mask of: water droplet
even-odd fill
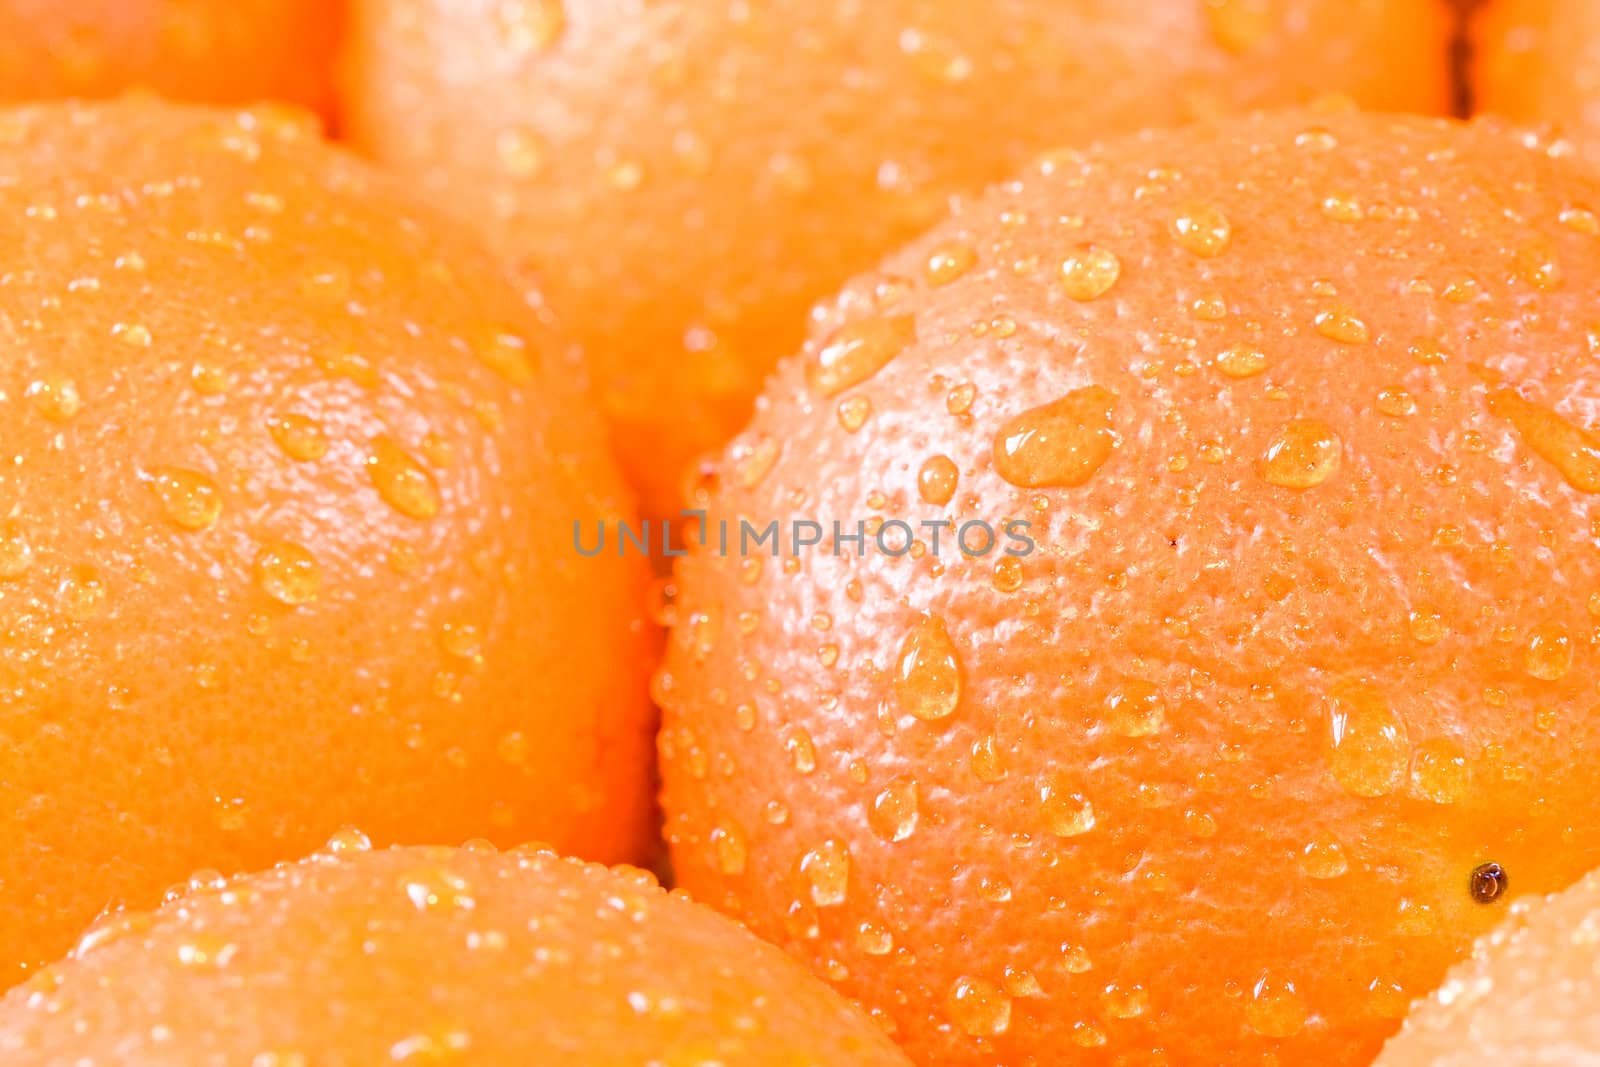
[[[1246,1019],[1251,1029],[1265,1037],[1288,1038],[1300,1032],[1304,1026],[1307,1018],[1307,1008],[1298,995],[1293,982],[1264,974],[1255,984],[1250,997],[1245,1006]]]
[[[1111,983],[1105,987],[1101,995],[1101,1001],[1107,1015],[1117,1019],[1128,1019],[1140,1017],[1148,1012],[1150,1007],[1148,994],[1142,986],[1136,984],[1125,986],[1119,983]]]
[[[961,674],[958,653],[942,618],[935,616],[923,616],[914,626],[902,643],[893,685],[898,703],[904,711],[923,721],[938,721],[955,713],[960,698]]]
[[[191,531],[199,531],[212,527],[221,515],[223,504],[218,488],[208,476],[198,472],[177,468],[158,468],[150,473],[147,484],[157,498],[168,520],[180,528]]]
[[[1059,782],[1050,782],[1041,787],[1039,794],[1045,822],[1051,833],[1058,837],[1067,838],[1086,834],[1096,826],[1096,817],[1091,803],[1084,797]]]
[[[140,324],[130,324],[118,323],[113,326],[111,333],[113,337],[132,347],[141,348],[150,348],[153,338],[148,328]]]
[[[1340,439],[1326,423],[1315,419],[1297,419],[1285,424],[1266,450],[1261,475],[1270,483],[1284,488],[1303,490],[1322,484],[1339,471],[1342,458],[1342,445]]]
[[[1404,779],[1410,756],[1410,745],[1404,723],[1381,693],[1369,686],[1358,683],[1338,683],[1330,694],[1329,711],[1332,774],[1340,786],[1350,794],[1363,797],[1384,796],[1394,791]]]
[[[1001,781],[1006,777],[1007,771],[996,740],[992,735],[986,735],[973,743],[971,751],[971,766],[974,776],[980,781],[991,784]]]
[[[459,874],[442,868],[414,870],[401,877],[401,889],[418,911],[469,911],[475,908],[476,901],[471,884]]]
[[[943,506],[953,498],[959,479],[959,469],[951,458],[942,454],[929,457],[921,466],[918,473],[918,494],[925,503]]]
[[[1365,344],[1369,339],[1368,325],[1351,309],[1342,305],[1319,312],[1315,318],[1316,331],[1322,336],[1342,344],[1350,345]]]
[[[33,559],[32,547],[14,520],[6,520],[0,523],[0,581],[19,579],[30,569]]]
[[[829,907],[843,905],[847,899],[849,872],[849,854],[845,847],[837,841],[830,839],[803,855],[799,865],[799,873],[808,890],[812,902],[819,907]]]
[[[875,797],[868,815],[869,823],[876,834],[888,842],[899,842],[908,839],[915,830],[919,816],[919,795],[917,783],[914,779],[900,778],[893,781]]]
[[[1007,555],[997,561],[993,569],[992,584],[996,590],[1005,593],[1014,593],[1021,588],[1025,579],[1024,567],[1020,559],[1015,556]]]
[[[785,746],[791,760],[791,764],[797,772],[803,775],[809,775],[816,770],[816,754],[814,744],[808,732],[797,726],[786,737]]]
[[[1013,1000],[995,984],[980,978],[961,976],[952,986],[947,998],[948,1009],[952,1020],[966,1034],[976,1037],[995,1037],[1006,1033],[1010,1026]]]
[[[893,950],[894,940],[892,933],[868,920],[864,920],[858,926],[856,942],[861,951],[870,956],[884,956]]]
[[[1060,270],[1063,289],[1071,299],[1082,302],[1091,301],[1102,296],[1111,289],[1120,276],[1121,263],[1118,257],[1108,249],[1094,244],[1079,244],[1064,258]]]
[[[1447,629],[1438,613],[1427,610],[1417,610],[1411,612],[1408,617],[1409,630],[1413,638],[1420,643],[1427,645],[1435,644],[1445,636]]]
[[[1159,734],[1165,727],[1165,707],[1155,686],[1142,680],[1133,680],[1124,685],[1121,690],[1110,695],[1106,700],[1107,722],[1113,732],[1125,738],[1142,738]]]
[[[56,422],[70,421],[81,409],[82,403],[77,384],[69,377],[49,377],[32,382],[27,388],[26,394],[35,409],[46,418]]]
[[[1469,768],[1463,751],[1456,742],[1446,739],[1433,739],[1418,746],[1412,769],[1412,779],[1416,792],[1426,799],[1438,804],[1453,804],[1468,794],[1470,780]]]
[[[1231,225],[1225,215],[1215,206],[1203,204],[1193,204],[1182,209],[1171,221],[1171,233],[1179,245],[1194,255],[1206,258],[1212,258],[1222,254],[1227,248],[1231,240]]]
[[[372,844],[368,836],[355,827],[341,827],[331,835],[323,847],[322,851],[331,855],[371,851]]]
[[[1550,408],[1526,400],[1508,387],[1492,391],[1488,396],[1488,406],[1492,413],[1509,421],[1529,447],[1542,458],[1553,465],[1572,487],[1587,493],[1600,492],[1600,441]]]
[[[81,568],[62,582],[59,590],[62,608],[69,618],[81,622],[96,617],[104,610],[107,592],[104,582],[92,568]]]
[[[748,856],[744,835],[736,828],[730,825],[720,825],[712,830],[710,838],[717,869],[723,874],[729,876],[738,876],[745,872]]]
[[[373,440],[371,454],[367,461],[368,475],[383,500],[400,513],[413,519],[430,519],[438,514],[440,507],[439,491],[432,477],[421,464],[389,437],[379,436]]]
[[[1021,488],[1074,487],[1085,484],[1110,458],[1119,441],[1111,426],[1111,412],[1117,396],[1097,385],[1071,391],[1061,399],[1027,410],[1006,422],[996,434],[993,443],[995,468],[1003,479]]]
[[[836,411],[838,420],[841,426],[846,432],[853,433],[859,431],[869,418],[872,410],[872,404],[870,398],[864,395],[854,394],[840,399]]]
[[[925,272],[929,284],[936,287],[951,283],[969,271],[977,262],[977,252],[973,246],[964,242],[953,242],[942,245],[931,254],[927,262]]]
[[[915,319],[909,315],[868,318],[845,325],[830,336],[806,367],[807,377],[811,387],[824,396],[832,396],[870,379],[916,339]]]
[[[1241,379],[1258,375],[1266,369],[1267,361],[1265,354],[1248,345],[1239,345],[1228,349],[1219,354],[1216,359],[1216,366],[1225,376]]]
[[[203,933],[197,933],[185,938],[176,948],[176,957],[181,966],[192,969],[225,969],[237,953],[237,945],[218,935]]]
[[[273,542],[263,546],[255,558],[255,568],[258,585],[266,594],[281,603],[290,606],[298,606],[314,601],[320,592],[321,582],[320,567],[311,552],[303,546],[292,542]]]
[[[1532,677],[1547,681],[1555,681],[1564,677],[1572,667],[1573,651],[1570,635],[1566,629],[1560,625],[1547,623],[1535,627],[1529,636],[1524,655],[1524,669]]]

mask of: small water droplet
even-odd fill
[[[1329,711],[1332,774],[1340,786],[1350,794],[1363,797],[1384,796],[1394,791],[1403,781],[1410,757],[1410,744],[1404,723],[1381,693],[1369,686],[1358,683],[1338,683],[1330,694]]]
[[[255,568],[258,585],[266,594],[281,603],[290,606],[297,606],[313,602],[319,594],[321,585],[320,567],[312,553],[303,546],[292,542],[281,541],[267,544],[260,549],[255,559]]]
[[[176,959],[183,967],[191,969],[222,969],[227,967],[237,953],[237,945],[216,934],[198,933],[184,938],[176,948]]]
[[[1204,204],[1192,204],[1180,210],[1171,220],[1171,233],[1179,245],[1196,256],[1211,258],[1221,255],[1227,248],[1231,240],[1231,224],[1225,215],[1215,206]]]
[[[799,873],[808,890],[812,902],[819,907],[832,907],[844,904],[847,898],[850,868],[849,855],[845,847],[837,841],[830,839],[804,854],[799,865]]]
[[[33,561],[33,549],[18,524],[13,520],[0,521],[0,581],[19,579],[30,569]]]
[[[923,616],[914,626],[901,645],[893,686],[898,703],[904,711],[923,721],[936,721],[946,718],[956,711],[960,699],[961,679],[959,656],[943,619],[937,616]]]
[[[889,842],[900,842],[912,836],[919,818],[919,795],[917,783],[914,779],[900,778],[892,782],[875,797],[868,815],[869,823],[877,835]]]
[[[953,498],[959,479],[959,469],[951,458],[942,454],[929,457],[921,466],[918,473],[918,494],[925,503],[943,506]]]
[[[951,242],[940,246],[929,256],[925,271],[929,284],[936,287],[951,283],[969,271],[977,262],[977,251],[971,244],[964,242]]]
[[[748,852],[744,836],[736,827],[724,824],[713,829],[710,838],[717,869],[723,874],[729,876],[737,876],[743,874],[747,866]]]
[[[420,463],[388,436],[379,436],[373,440],[367,466],[369,477],[383,500],[400,513],[413,519],[431,519],[438,514],[440,507],[439,491],[432,477]]]
[[[1113,982],[1105,987],[1101,995],[1101,1001],[1107,1015],[1117,1019],[1132,1019],[1147,1014],[1150,1006],[1148,994],[1141,985],[1125,985]]]
[[[477,906],[474,891],[469,881],[457,873],[441,868],[429,868],[411,871],[400,878],[401,888],[407,898],[418,911],[471,911]]]
[[[1246,1019],[1251,1029],[1265,1037],[1280,1038],[1292,1037],[1303,1029],[1307,1018],[1307,1008],[1299,996],[1293,982],[1264,974],[1255,984],[1245,1007]]]
[[[1109,249],[1093,244],[1079,244],[1064,258],[1060,270],[1061,282],[1064,290],[1071,299],[1081,302],[1092,301],[1102,296],[1112,288],[1120,276],[1121,260]]]
[[[1369,339],[1369,330],[1367,324],[1350,308],[1341,305],[1319,312],[1315,318],[1316,331],[1322,336],[1342,344],[1351,345],[1366,344]]]
[[[212,527],[221,515],[223,504],[219,489],[208,476],[195,471],[178,468],[159,468],[152,471],[146,483],[157,498],[168,520],[184,530],[199,531]]]
[[[1106,699],[1107,721],[1113,733],[1126,738],[1144,738],[1159,734],[1166,727],[1165,708],[1156,686],[1141,680],[1132,680]]]
[[[829,337],[806,367],[808,380],[812,388],[824,396],[832,396],[870,379],[916,339],[915,319],[910,314],[862,319],[843,326]]]
[[[1529,636],[1524,654],[1524,669],[1532,677],[1547,681],[1555,681],[1565,677],[1573,663],[1573,649],[1570,635],[1566,629],[1560,625],[1547,623],[1535,627]]]
[[[328,455],[328,438],[323,437],[322,427],[317,421],[306,414],[283,414],[267,421],[267,429],[288,458],[304,463]]]
[[[1460,745],[1448,739],[1433,739],[1418,746],[1412,769],[1412,779],[1416,792],[1426,799],[1439,804],[1452,804],[1462,799],[1469,792],[1470,774],[1465,755]]]
[[[993,443],[995,469],[1004,480],[1023,488],[1074,487],[1086,484],[1110,458],[1119,441],[1111,425],[1111,414],[1117,396],[1097,385],[1074,390],[1061,399],[1025,411],[1007,421],[995,435]]]
[[[1266,369],[1267,361],[1265,354],[1253,347],[1246,345],[1240,345],[1229,348],[1218,355],[1216,359],[1216,366],[1225,375],[1232,378],[1243,379],[1258,375]]]
[[[81,410],[82,400],[76,383],[69,377],[53,376],[32,382],[27,388],[26,394],[35,409],[46,418],[56,422],[67,422]]]
[[[951,1018],[964,1033],[976,1037],[994,1037],[1002,1035],[1009,1030],[1012,1011],[1012,999],[994,983],[980,978],[961,976],[952,986],[947,998],[948,1008]]]
[[[1051,781],[1040,787],[1039,795],[1045,822],[1051,833],[1058,837],[1066,838],[1079,836],[1092,830],[1096,824],[1096,816],[1092,805],[1085,797],[1059,782]]]
[[[1322,484],[1339,471],[1342,458],[1342,445],[1340,439],[1326,423],[1316,419],[1297,419],[1288,423],[1280,430],[1266,451],[1262,467],[1262,476],[1270,483],[1284,488],[1303,490]]]

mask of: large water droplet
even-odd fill
[[[832,396],[871,378],[916,339],[915,318],[907,315],[868,318],[847,324],[830,336],[806,367],[808,380],[813,389],[825,396]]]
[[[918,621],[902,643],[893,685],[897,700],[904,711],[923,721],[936,721],[954,714],[960,699],[961,673],[958,653],[942,618],[935,616],[924,616]]]
[[[994,983],[980,978],[961,976],[952,986],[947,998],[948,1009],[952,1020],[966,1034],[976,1037],[993,1037],[1005,1034],[1011,1025],[1012,999]]]
[[[383,500],[400,513],[413,519],[431,519],[439,513],[440,495],[433,478],[420,463],[388,436],[379,436],[373,440],[371,454],[367,461],[369,477]]]
[[[1262,465],[1262,475],[1268,482],[1281,487],[1298,490],[1308,489],[1321,484],[1338,472],[1342,458],[1342,445],[1340,439],[1326,423],[1315,419],[1297,419],[1285,424],[1268,447]]]
[[[1600,492],[1600,441],[1550,408],[1528,401],[1509,388],[1491,391],[1487,399],[1491,413],[1510,421],[1528,447],[1553,466],[1572,487],[1587,493]]]
[[[993,443],[995,468],[1003,479],[1022,488],[1073,487],[1084,485],[1109,460],[1119,441],[1111,425],[1111,412],[1117,396],[1097,385],[1071,391],[1061,399],[1024,411],[1005,423],[996,434]]]
[[[809,891],[812,902],[819,907],[841,906],[847,900],[850,863],[848,851],[839,841],[829,839],[803,855],[799,865],[800,876]]]
[[[1362,683],[1340,683],[1334,687],[1328,701],[1331,748],[1331,770],[1336,781],[1347,792],[1360,797],[1378,797],[1391,793],[1403,782],[1410,756],[1410,744],[1404,723],[1379,691]]]
[[[175,525],[185,530],[198,531],[206,529],[215,524],[223,509],[222,498],[216,485],[208,476],[195,471],[177,468],[160,468],[151,472],[147,483],[157,498],[167,518]]]

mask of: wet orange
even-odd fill
[[[587,347],[624,465],[653,513],[676,508],[685,467],[702,451],[725,442],[747,419],[752,399],[778,358],[799,345],[811,302],[944,214],[949,196],[1001,178],[1041,149],[1217,112],[1297,102],[1335,90],[1374,108],[1437,112],[1449,108],[1448,11],[1436,0],[1352,4],[1342,0],[998,0],[824,0],[779,4],[540,0],[355,0],[346,59],[345,102],[352,141],[479,225],[500,252],[541,283],[551,305]]]
[[[1487,0],[1475,7],[1472,16],[1470,81],[1476,109],[1525,123],[1552,124],[1587,149],[1600,133],[1600,9],[1582,0]]]
[[[108,903],[146,904],[195,868],[252,869],[308,851],[340,824],[357,820],[382,841],[549,838],[564,850],[611,860],[640,856],[651,836],[646,629],[641,561],[577,556],[570,524],[629,514],[631,504],[573,368],[571,347],[530,311],[472,239],[428,215],[364,163],[321,143],[313,127],[293,115],[122,103],[43,106],[0,113],[0,332],[0,668],[0,985],[65,949],[71,937]]]
[[[925,1064],[1367,1063],[1404,1014],[1505,910],[1468,892],[1477,865],[1498,861],[1520,893],[1560,889],[1600,862],[1600,738],[1594,668],[1600,608],[1600,374],[1593,290],[1600,281],[1600,185],[1531,139],[1441,120],[1295,113],[1150,134],[1045,159],[854,281],[820,314],[811,341],[781,368],[703,493],[712,520],[706,544],[677,562],[668,658],[657,678],[667,831],[681,886],[748,921],[890,1022],[914,1059]]]
[[[1376,1062],[1377,1067],[1478,1067],[1484,1063],[1515,1067],[1578,1064],[1600,1058],[1600,1021],[1592,1007],[1600,997],[1600,875],[1591,874],[1570,889],[1544,899],[1530,898],[1515,902],[1510,918],[1475,945],[1472,957],[1453,968],[1443,986],[1413,1009],[1401,1033],[1389,1042]]]
[[[154,912],[115,915],[90,930],[70,957],[0,1000],[0,1051],[13,1067],[66,1063],[269,1064],[469,1063],[481,1067],[556,1065],[722,1064],[728,1067],[910,1067],[871,1020],[774,948],[702,906],[663,891],[645,871],[587,865],[544,850],[409,848],[364,853],[361,835],[348,831],[335,840],[336,851],[235,881],[204,879]]]
[[[0,100],[114,96],[131,89],[146,89],[172,98],[219,104],[241,104],[280,99],[330,114],[332,104],[332,68],[343,17],[343,0],[0,0]]]

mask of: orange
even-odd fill
[[[610,860],[641,856],[652,833],[644,561],[577,555],[570,524],[627,517],[632,507],[563,341],[520,300],[475,241],[428,215],[365,164],[323,144],[309,125],[277,111],[225,112],[148,103],[43,106],[0,113],[0,308],[0,684],[0,985],[65,949],[68,939],[109,903],[146,904],[195,868],[250,869],[305,852],[343,822],[359,822],[381,841],[552,839],[564,850]]]
[[[750,923],[889,1020],[915,1060],[924,1064],[1367,1063],[1402,1015],[1504,910],[1469,893],[1470,872],[1496,861],[1523,893],[1560,889],[1600,860],[1600,731],[1594,685],[1600,599],[1600,365],[1596,359],[1600,184],[1525,139],[1442,120],[1293,113],[1157,133],[1050,156],[855,280],[821,314],[803,353],[783,365],[706,489],[707,543],[678,561],[668,658],[657,679],[667,830],[681,886]]]
[[[0,1051],[13,1067],[62,1063],[340,1065],[458,1062],[484,1067],[563,1065],[723,1064],[729,1067],[910,1067],[868,1018],[781,953],[708,909],[662,890],[645,871],[586,865],[542,849],[503,854],[477,849],[409,848],[360,853],[361,836],[348,832],[337,839],[343,850],[238,880],[206,879],[154,912],[116,915],[88,932],[72,955],[0,1001]]]
[[[871,0],[817,0],[778,4],[530,0],[355,0],[347,52],[344,98],[352,141],[479,226],[500,253],[541,283],[550,305],[586,346],[620,454],[650,514],[676,509],[685,466],[742,427],[765,375],[802,340],[809,304],[944,214],[951,196],[1002,178],[1041,149],[1218,112],[1297,102],[1334,90],[1374,108],[1438,112],[1449,107],[1449,14],[1438,0],[1350,3],[1345,0]]]
[[[1582,0],[1486,0],[1475,8],[1471,22],[1470,83],[1475,108],[1524,123],[1553,124],[1580,144],[1590,144],[1600,130],[1600,9]]]
[[[1400,1035],[1391,1040],[1377,1061],[1378,1067],[1468,1067],[1489,1063],[1508,1067],[1575,1064],[1600,1058],[1600,1021],[1593,1009],[1600,992],[1600,875],[1590,874],[1573,887],[1542,900],[1520,900],[1512,907],[1512,916],[1476,945],[1471,958],[1453,967],[1443,987],[1413,1009]]]
[[[0,99],[16,101],[60,97],[104,97],[144,88],[176,99],[222,104],[249,103],[269,99],[282,100],[329,113],[332,105],[332,66],[344,15],[343,0],[0,0]]]

